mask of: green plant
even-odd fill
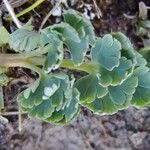
[[[81,106],[87,107],[95,113],[100,115],[109,114],[113,114],[123,109],[133,106],[139,108],[147,106],[150,104],[150,72],[148,67],[146,66],[147,62],[140,53],[134,50],[133,46],[128,38],[120,32],[107,34],[102,37],[97,37],[94,32],[94,29],[91,23],[80,14],[72,10],[64,12],[64,22],[50,26],[38,32],[34,31],[31,25],[26,25],[9,35],[4,27],[0,27],[0,43],[1,47],[6,46],[17,54],[0,54],[0,86],[7,85],[8,81],[6,74],[9,67],[21,67],[28,68],[38,73],[39,76],[37,80],[33,83],[25,90],[18,94],[17,100],[18,104],[22,111],[27,113],[31,116],[48,122],[59,124],[63,124],[67,123],[76,117],[79,113]],[[74,70],[80,73],[82,77],[78,79],[73,76]],[[66,74],[66,69],[72,70],[71,76]],[[3,103],[1,99],[0,107],[3,108]],[[85,72],[87,74],[83,77],[81,72]]]

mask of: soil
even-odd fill
[[[18,116],[5,116],[9,121],[9,123],[0,122],[0,150],[150,150],[150,107],[138,110],[134,108],[128,108],[127,110],[121,111],[114,115],[110,116],[98,116],[83,108],[78,118],[70,124],[66,126],[57,126],[36,120],[23,115],[23,128],[21,132],[18,131]],[[94,14],[96,16],[91,20],[95,28],[96,34],[101,36],[107,33],[115,31],[121,31],[127,35],[128,35],[134,45],[137,49],[143,46],[141,38],[135,34],[135,26],[138,20],[138,4],[140,0],[128,0],[124,1],[120,0],[97,0],[96,2],[102,13],[102,17],[98,19],[92,0],[64,0],[64,2],[69,2],[63,4],[62,8],[65,9],[72,8],[86,14],[89,16]],[[15,68],[10,70],[9,75],[12,79],[8,86],[4,88],[5,102],[7,112],[17,111],[16,95],[20,90],[25,89],[27,85],[35,80],[36,74],[27,69]],[[33,24],[38,31],[41,22],[44,17],[51,9],[54,5],[54,0],[47,0],[32,12],[20,18],[23,23],[27,22],[32,15],[33,19]],[[59,22],[62,18],[62,16],[52,15],[45,26]],[[18,12],[27,7],[34,1],[30,1],[17,8],[14,10]],[[4,21],[4,22],[9,30],[15,29],[13,23],[9,23]],[[145,0],[144,3],[150,6],[150,0]],[[135,16],[134,20],[129,17],[126,17],[126,15]]]

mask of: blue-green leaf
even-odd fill
[[[113,86],[120,84],[129,77],[131,73],[132,75],[133,70],[133,66],[134,67],[131,60],[127,60],[125,57],[121,57],[120,59],[120,63],[118,67],[115,67],[112,71],[108,71],[108,70],[102,67],[100,67],[100,84],[104,86],[105,87],[112,85]]]
[[[109,93],[105,96],[101,98],[96,98],[93,102],[89,103],[85,102],[81,104],[94,112],[95,113],[103,115],[106,114],[112,114],[118,112],[118,111],[128,107],[130,106],[130,102],[132,98],[134,92],[137,85],[138,81],[136,77],[131,77],[125,81],[120,85],[113,87],[108,87],[108,91]]]
[[[87,103],[90,102],[94,101],[97,96],[99,98],[105,96],[107,93],[107,89],[103,87],[99,84],[99,80],[97,76],[95,75],[88,75],[84,77],[83,77],[80,79],[75,83],[75,87],[79,90],[80,94],[80,102],[83,103],[86,101]]]
[[[95,37],[94,28],[89,20],[87,19],[81,14],[80,13],[73,10],[68,10],[70,11],[66,11],[63,15],[64,17],[64,21],[73,27],[78,33],[80,38],[87,37],[88,37],[90,45],[93,45],[95,41]]]
[[[0,46],[7,44],[9,42],[9,38],[10,34],[9,33],[5,28],[4,26],[0,26],[0,35],[1,33],[0,40]]]
[[[0,68],[0,86],[6,86],[9,80],[6,74],[5,75],[6,69],[7,68],[1,67]]]
[[[146,66],[147,65],[147,61],[146,60],[140,53],[136,51],[136,58],[137,64],[136,62],[136,67],[142,66]]]
[[[26,51],[30,51],[35,49],[39,47],[40,45],[40,34],[36,32],[25,29],[19,29],[17,30],[10,35],[9,43],[10,47],[11,48],[15,51],[17,52],[21,51],[19,52]]]
[[[47,120],[46,118],[46,121],[51,122],[53,122],[57,124],[64,124],[72,120],[79,114],[79,110],[80,110],[78,105],[79,101],[78,103],[79,99],[79,93],[77,89],[75,88],[68,90],[69,93],[67,95],[69,94],[69,98],[68,96],[66,97],[65,97],[67,102],[63,108],[58,111],[54,111],[54,112],[51,117],[50,116]]]
[[[59,36],[61,40],[62,40],[69,50],[71,55],[71,59],[73,60],[76,65],[80,65],[82,62],[86,53],[86,50],[87,52],[89,46],[88,41],[88,37],[86,36],[82,38],[80,38],[77,32],[73,27],[66,23],[62,23],[55,25],[51,27],[51,30]]]
[[[121,55],[121,51],[120,53],[121,47],[121,46],[120,42],[112,37],[112,35],[108,34],[106,35],[102,38],[98,38],[95,44],[92,49],[91,56],[92,54],[92,61],[95,63],[99,64],[104,68],[110,71],[112,71],[115,67],[119,66],[119,62]]]
[[[136,88],[136,92],[134,93],[133,98],[131,102],[133,106],[138,107],[143,107],[149,104],[150,104],[150,73],[149,68],[142,66],[143,67],[139,67],[134,71],[134,75],[138,78],[138,87]]]
[[[59,74],[54,74],[56,75],[48,76],[49,75],[42,76],[36,81],[27,89],[19,94],[18,98],[18,102],[23,111],[27,112],[31,117],[33,117],[47,121],[53,120],[55,124],[62,119],[65,119],[65,122],[68,122],[72,120],[75,116],[79,110],[79,102],[78,104],[79,98],[79,93],[76,88],[72,88],[72,84],[71,84],[67,75]],[[61,116],[57,117],[58,111],[60,116],[61,113]],[[58,118],[56,119],[52,117],[54,117]]]
[[[132,99],[132,95],[133,95],[138,84],[138,79],[136,77],[132,77],[128,79],[123,82],[123,84],[117,86],[111,87],[113,86],[109,87],[108,87],[110,98],[111,96],[112,101],[118,105],[122,105],[123,104],[127,101],[130,101]]]
[[[63,45],[62,40],[61,42],[59,38],[56,34],[52,33],[49,29],[45,29],[41,31],[44,37],[44,35],[45,35],[44,39],[45,43],[49,43],[50,45],[50,47],[48,51],[47,59],[45,60],[44,67],[45,72],[48,73],[53,69],[54,70],[58,68],[61,63],[63,59],[64,54],[63,49]]]
[[[135,64],[136,59],[135,61],[135,55],[136,51],[135,51],[133,46],[130,41],[128,37],[126,37],[123,33],[119,32],[114,33],[112,34],[114,38],[118,40],[121,44],[121,55],[125,57],[127,57],[125,58],[132,60]]]

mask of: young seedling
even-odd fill
[[[90,21],[86,19],[80,13],[70,10],[63,13],[64,21],[58,24],[52,25],[38,32],[33,30],[32,26],[26,25],[10,34],[6,30],[3,26],[0,29],[0,45],[2,48],[5,44],[14,53],[8,54],[0,53],[0,86],[6,86],[9,78],[5,74],[10,67],[19,67],[28,68],[38,73],[39,76],[37,80],[33,83],[25,90],[18,94],[17,101],[22,112],[26,112],[29,116],[40,119],[47,122],[58,124],[66,124],[75,118],[79,113],[82,106],[87,108],[99,115],[114,114],[120,110],[128,108],[129,106],[133,106],[139,108],[147,106],[150,104],[150,72],[146,61],[141,54],[134,50],[133,46],[128,38],[120,32],[107,34],[102,37],[97,37],[94,32],[94,29]],[[86,75],[79,78],[74,78],[73,74],[76,70],[82,76],[84,71]],[[66,69],[72,71],[72,75],[66,75]],[[3,106],[3,102],[0,106]]]

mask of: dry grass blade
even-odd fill
[[[16,8],[21,6],[30,0],[11,0],[9,1],[10,3],[12,8]],[[6,8],[4,4],[1,4],[0,7],[2,10],[6,10]]]
[[[18,28],[21,28],[21,25],[15,14],[13,9],[8,1],[9,0],[3,0],[3,1],[5,5],[13,20]]]
[[[142,20],[146,20],[148,16],[148,9],[144,2],[140,2],[139,5],[139,18],[144,19]]]
[[[102,17],[102,13],[95,0],[93,0],[94,6],[96,10],[98,19],[100,19]]]
[[[49,18],[53,13],[59,6],[62,2],[62,0],[59,0],[52,9],[46,16],[43,20],[39,29],[39,32],[41,30]]]

